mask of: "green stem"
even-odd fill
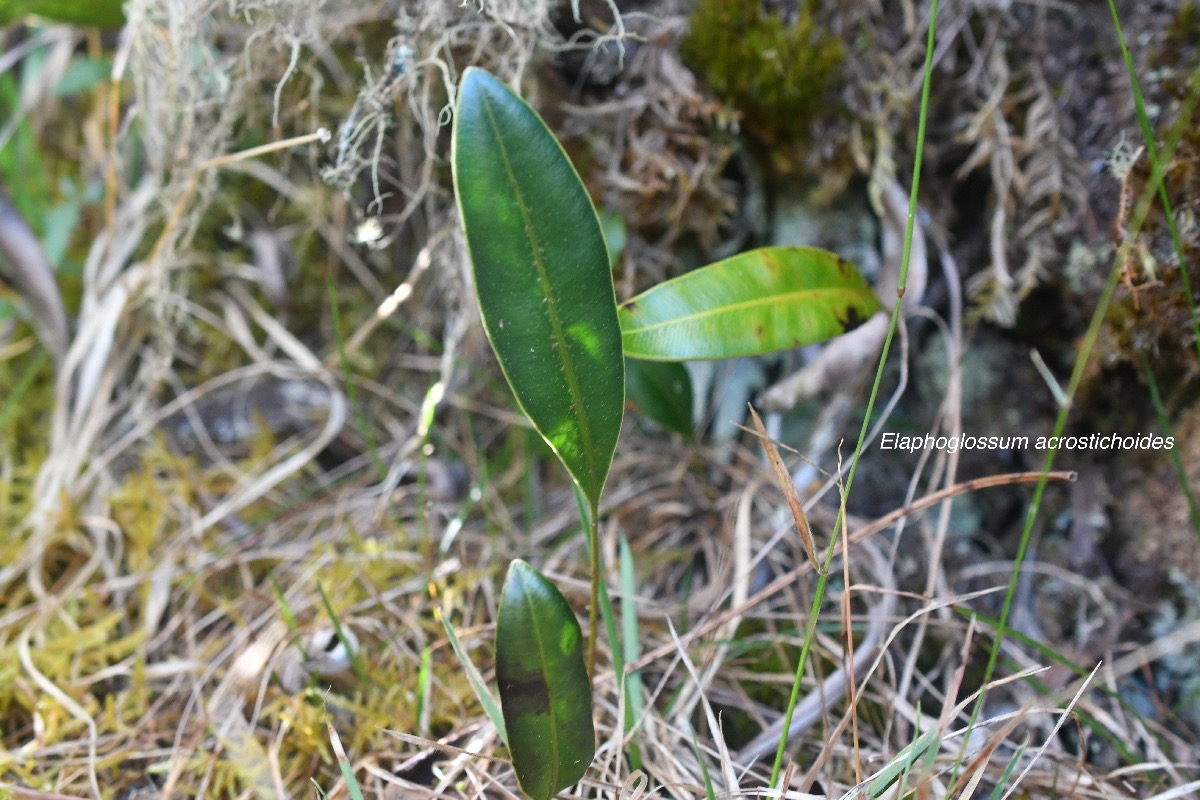
[[[580,515],[587,533],[590,555],[591,579],[591,592],[589,614],[589,627],[586,660],[586,665],[589,676],[594,677],[596,647],[599,631],[599,624],[602,614],[601,595],[603,570],[601,564],[598,522],[599,512],[598,503],[590,500],[585,501],[583,493],[579,486],[574,484],[575,496]],[[604,599],[607,605],[607,594]]]
[[[1004,638],[1009,632],[1008,626],[1019,580],[1042,499],[1057,452],[1057,448],[1050,448],[1044,455],[1039,481],[1036,485],[1028,508],[1000,614],[987,663],[981,681],[981,686],[967,725],[967,731],[973,731],[980,715],[997,665]],[[1052,433],[1055,442],[1061,438],[1076,395],[1119,281],[1119,263],[1114,263],[1081,345],[1066,391],[1066,402],[1060,407]],[[949,784],[955,786],[970,736],[963,737]]]
[[[596,647],[599,630],[599,621],[601,616],[600,603],[600,588],[603,572],[600,561],[600,551],[598,521],[598,508],[592,503],[587,519],[588,533],[590,548],[591,574],[591,591],[589,615],[589,630],[586,663],[589,676],[594,677],[595,673]]]
[[[1174,433],[1167,410],[1160,393],[1156,378],[1144,353],[1139,351],[1136,355],[1138,363],[1146,379],[1150,397],[1164,434],[1169,438],[1174,438]],[[1200,508],[1191,489],[1187,473],[1176,447],[1171,447],[1168,452],[1188,506],[1194,531],[1200,536]]]
[[[1117,38],[1129,73],[1135,108],[1145,139],[1152,167],[1151,181],[1129,227],[1129,241],[1136,239],[1149,208],[1148,197],[1156,191],[1163,203],[1168,229],[1180,260],[1180,272],[1200,356],[1200,334],[1186,266],[1163,183],[1164,174],[1145,110],[1133,65],[1120,24],[1115,4],[1110,0],[1109,5]],[[1008,623],[1018,582],[1049,473],[1058,452],[1056,448],[1046,451],[1043,461],[1041,478],[1035,487],[1022,532],[988,660],[981,682],[981,688],[969,718],[967,731],[973,730],[983,707],[1005,636],[1009,634]],[[1114,262],[1079,349],[1068,385],[1065,402],[1061,404],[1052,435],[1057,438],[1061,436],[1087,365],[1094,350],[1119,281],[1120,263]],[[1168,149],[1171,153],[1178,139],[1177,134],[1190,117],[1196,100],[1194,93],[1184,104],[1181,115],[1168,142]],[[955,787],[969,737],[964,735],[949,784]]]
[[[849,496],[868,431],[891,344],[900,318],[902,300],[907,281],[908,269],[914,226],[928,110],[939,0],[932,0],[930,16],[910,199],[897,293],[888,330],[879,360],[876,374],[847,477],[843,497]],[[837,549],[845,506],[843,501],[833,527],[833,534],[818,581],[797,667],[769,784],[772,789],[776,787],[784,758],[792,716],[799,697],[799,691],[815,632],[816,623],[828,581],[829,567]]]

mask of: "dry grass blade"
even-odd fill
[[[11,797],[22,798],[27,798],[30,800],[80,800],[77,796],[64,794],[53,792],[44,792],[16,785],[0,782],[0,791],[11,793]]]
[[[709,732],[717,747],[726,792],[732,795],[741,790],[734,769],[734,763],[727,745],[723,729],[706,696],[702,693],[699,698],[709,728]],[[667,622],[671,637],[681,660],[694,682],[700,686],[700,678],[683,644],[669,619]]]
[[[8,263],[11,281],[19,288],[31,307],[34,326],[57,364],[62,364],[69,342],[68,324],[62,298],[55,280],[53,270],[38,239],[0,186],[0,260]]]
[[[1034,483],[1042,477],[1040,472],[1022,472],[1004,474],[963,482],[931,493],[854,531],[850,536],[849,543],[854,544],[888,528],[902,519],[936,505],[948,497],[985,488]],[[708,634],[725,624],[731,619],[793,585],[803,572],[797,568],[779,576],[748,598],[742,608],[730,609],[715,615],[679,638],[686,644]],[[630,669],[642,669],[674,651],[674,645],[668,642],[650,650],[630,666]],[[1054,481],[1074,481],[1077,473],[1065,471],[1053,471],[1048,474],[1048,479]],[[601,679],[612,679],[610,674]]]
[[[951,497],[988,488],[995,488],[1014,485],[1036,483],[1042,478],[1042,473],[1034,471],[1002,474],[964,481],[931,493],[908,505],[879,518],[866,527],[856,530],[852,536],[854,541],[885,529],[905,518],[920,511],[933,506]],[[1051,471],[1045,474],[1048,481],[1074,482],[1078,476],[1075,471]]]
[[[790,473],[783,461],[755,409],[750,404],[749,409],[756,434],[761,441],[775,477],[788,503],[796,528],[800,535],[806,553],[814,569],[820,574],[826,574],[817,558],[813,537],[800,499],[796,490]]]
[[[96,770],[98,733],[95,718],[48,678],[35,666],[29,644],[29,640],[32,634],[32,626],[28,626],[22,632],[18,645],[18,651],[20,662],[26,673],[46,694],[60,704],[73,717],[84,725],[88,733],[88,742],[87,773],[89,784],[95,798],[99,800],[102,796],[97,777]]]
[[[1062,726],[1072,713],[1086,689],[1100,669],[1101,664],[1097,664],[1085,679],[1066,707],[1059,716],[1048,736],[1029,763],[1010,785],[1000,800],[1007,800],[1016,791],[1018,786],[1030,771],[1039,758],[1051,745],[1055,741]]]
[[[1200,790],[1200,780],[1196,780],[1149,797],[1145,800],[1175,800],[1178,798],[1184,798]]]
[[[875,547],[864,547],[871,570],[882,586],[882,601],[871,608],[868,616],[867,629],[859,644],[846,649],[847,662],[825,677],[821,684],[802,699],[796,706],[789,729],[785,733],[782,718],[778,719],[745,745],[737,754],[738,763],[749,764],[772,754],[782,735],[791,741],[820,721],[828,712],[831,705],[841,700],[847,689],[851,689],[849,707],[852,716],[857,713],[858,702],[861,697],[861,687],[855,690],[856,681],[865,677],[882,656],[886,645],[895,635],[894,631],[885,638],[886,623],[891,621],[897,606],[897,594],[892,573],[893,568]],[[814,774],[829,754],[826,748],[811,767]],[[838,733],[847,720],[838,725]],[[828,743],[833,746],[834,738]]]
[[[327,720],[326,725],[330,742],[344,779],[347,785],[350,796],[355,800],[363,800],[363,796],[354,774],[353,766],[350,762],[337,732],[332,722]]]
[[[507,760],[497,758],[487,753],[464,749],[451,744],[449,740],[460,740],[466,735],[473,735],[478,733],[478,725],[465,732],[458,732],[436,741],[394,730],[384,730],[387,734],[409,744],[413,744],[424,748],[419,755],[423,755],[428,752],[435,751],[453,755],[460,755],[485,761],[497,761],[508,764]]]

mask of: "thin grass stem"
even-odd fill
[[[1005,636],[1008,632],[1007,625],[1015,597],[1017,585],[1032,535],[1033,528],[1058,448],[1050,448],[1043,459],[1042,477],[1036,485],[1026,517],[988,660],[981,682],[982,686],[972,710],[968,724],[968,732],[973,729],[983,708]],[[1087,364],[1098,340],[1100,331],[1114,296],[1120,277],[1120,262],[1114,261],[1106,284],[1090,321],[1075,362],[1065,395],[1065,403],[1060,406],[1053,432],[1054,441],[1061,436]],[[1152,165],[1152,186],[1146,192],[1158,191],[1163,202],[1169,230],[1178,253],[1178,236],[1162,182],[1163,174],[1134,69],[1121,27],[1114,3],[1109,0],[1115,30],[1130,76],[1134,101]],[[1194,333],[1200,354],[1200,334],[1185,263],[1181,258],[1181,274],[1188,299]],[[969,737],[964,737],[952,773],[951,785],[956,781]],[[1133,219],[1128,236],[1135,239],[1145,214]]]
[[[1167,411],[1163,403],[1156,379],[1144,354],[1140,352],[1137,355],[1139,365],[1145,375],[1153,406],[1165,436],[1174,439],[1174,434]],[[1168,452],[1186,500],[1194,529],[1200,537],[1200,508],[1190,487],[1187,474],[1177,449],[1171,446]]]
[[[928,111],[939,0],[932,0],[923,77],[915,155],[909,205],[897,292],[892,311],[888,330],[879,359],[877,369],[845,485],[845,497],[849,496],[870,426],[872,413],[880,388],[889,352],[900,318],[902,302],[907,283],[909,257],[910,259]],[[824,561],[822,573],[818,577],[813,601],[791,690],[769,783],[771,789],[776,787],[783,762],[792,718],[799,699],[799,692],[815,632],[817,620],[828,582],[829,568],[837,548],[845,502],[840,505],[833,529],[833,535]]]

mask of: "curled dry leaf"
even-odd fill
[[[767,432],[759,416],[751,404],[749,410],[755,429],[756,435],[760,438],[776,479],[786,498],[806,553],[814,569],[820,574],[825,574],[816,556],[813,538],[803,507],[788,470]]]

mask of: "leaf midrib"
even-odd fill
[[[548,716],[550,721],[552,757],[551,762],[551,791],[554,792],[559,783],[560,753],[559,732],[557,722],[557,716],[549,681],[550,677],[550,666],[546,657],[545,643],[542,634],[542,628],[537,610],[534,606],[533,593],[529,591],[523,591],[526,607],[532,624],[533,634],[537,642],[537,649],[538,657],[541,668],[541,674],[546,682],[546,687],[548,707]],[[523,576],[524,583],[529,576]]]

